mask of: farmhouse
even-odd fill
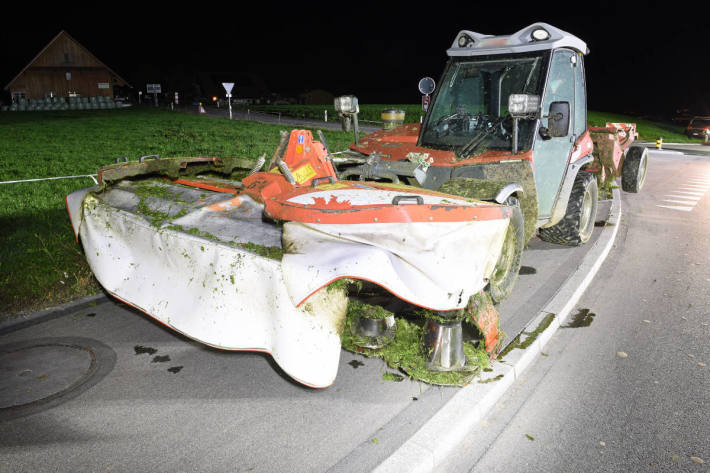
[[[43,99],[47,97],[114,97],[114,86],[130,86],[126,81],[95,57],[92,53],[73,38],[65,31],[60,31],[34,58],[5,87],[12,97],[13,103],[33,99]]]

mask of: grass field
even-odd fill
[[[147,109],[100,111],[0,113],[0,181],[86,174],[94,174],[100,166],[111,163],[117,157],[126,156],[133,160],[143,155],[156,154],[163,156],[234,156],[255,158],[263,152],[270,156],[278,143],[281,126],[229,120]],[[94,184],[89,178],[0,185],[0,315],[44,307],[100,291],[76,242],[65,210],[64,196],[73,191]],[[589,112],[590,125],[602,125],[608,121],[633,121],[638,123],[642,138],[650,140],[662,135],[665,141],[689,141],[682,133],[682,128],[656,124],[619,115]],[[323,130],[331,150],[343,150],[351,141],[351,135],[338,131]],[[379,111],[392,106],[373,105],[360,107],[379,119]],[[399,106],[395,107],[415,111],[406,115],[418,117],[419,105]]]
[[[663,137],[664,143],[700,143],[700,139],[692,139],[687,137],[684,133],[684,128],[677,125],[654,122],[636,117],[632,117],[625,115],[609,113],[588,111],[588,121],[590,126],[604,126],[606,122],[620,122],[624,123],[629,122],[637,124],[637,129],[640,135],[640,139],[646,141],[654,141],[659,137]]]
[[[226,120],[164,111],[127,109],[102,111],[0,113],[0,181],[86,174],[94,174],[100,166],[112,163],[115,157],[126,156],[133,160],[143,155],[156,154],[163,156],[234,156],[255,158],[265,152],[270,156],[278,143],[280,126]],[[0,184],[0,314],[7,314],[51,305],[98,292],[100,287],[94,280],[74,237],[65,208],[64,196],[72,191],[93,185],[91,178],[82,178],[15,184]],[[323,130],[331,149],[342,149],[350,143],[352,137],[344,132]]]

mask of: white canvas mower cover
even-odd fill
[[[103,169],[101,187],[81,190],[67,196],[67,206],[73,227],[95,276],[107,292],[146,313],[171,328],[204,344],[223,349],[269,352],[284,371],[298,381],[312,387],[328,387],[336,376],[340,352],[340,342],[348,301],[344,290],[327,286],[340,278],[362,279],[378,284],[400,299],[431,310],[444,311],[465,308],[470,296],[483,289],[500,255],[511,212],[510,207],[459,198],[427,190],[391,184],[337,180],[321,144],[313,140],[309,131],[295,130],[275,172],[257,172],[242,180],[145,178],[145,171],[176,165],[183,169],[195,161],[219,163],[219,158],[188,158],[124,164]],[[108,181],[107,176],[118,169],[127,177]]]

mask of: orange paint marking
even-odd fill
[[[241,206],[243,200],[239,196],[235,196],[235,197],[229,200],[221,202],[211,205],[207,207],[208,210],[218,212],[225,212],[235,207]]]

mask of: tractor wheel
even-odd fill
[[[647,148],[638,146],[632,146],[627,153],[622,166],[622,188],[625,192],[638,193],[641,189],[645,181],[648,163],[648,152]]]
[[[562,220],[553,226],[539,229],[539,237],[545,241],[568,246],[578,246],[587,242],[590,238],[594,229],[594,225],[596,218],[598,198],[598,186],[595,176],[589,172],[580,171],[575,179],[565,215]]]
[[[514,208],[506,233],[501,253],[487,287],[488,292],[495,304],[498,304],[509,296],[516,282],[521,265],[522,254],[524,246],[524,217],[517,198],[511,196],[504,203]]]

